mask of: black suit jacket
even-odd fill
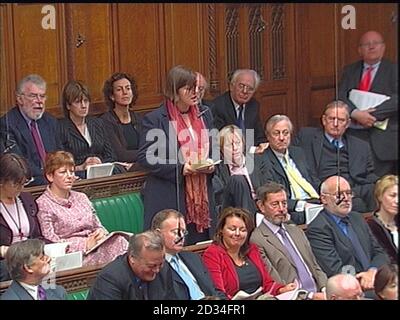
[[[222,299],[226,299],[225,294],[215,289],[213,282],[206,267],[205,267],[201,258],[197,253],[189,252],[180,252],[179,256],[186,266],[190,271],[197,282],[200,288],[206,296],[217,296]],[[171,269],[174,290],[178,300],[190,300],[190,296],[188,288],[182,279],[174,269],[173,269],[168,262],[167,266]]]
[[[18,281],[12,281],[12,282],[8,289],[0,296],[0,300],[34,300],[32,296],[22,287]],[[67,300],[67,294],[65,289],[61,285],[56,285],[55,289],[45,289],[47,300]]]
[[[379,120],[389,119],[388,128],[384,131],[373,127],[368,129],[372,148],[378,159],[384,161],[398,159],[398,72],[397,65],[392,63],[386,59],[382,59],[376,74],[372,82],[370,91],[376,93],[392,97],[378,106],[376,111],[371,114]],[[358,61],[345,67],[339,85],[339,98],[349,105],[351,111],[356,107],[348,98],[349,91],[352,89],[357,89],[362,75],[363,65],[363,61]]]
[[[127,253],[120,256],[103,268],[103,269],[97,276],[88,294],[88,300],[143,300],[143,294],[139,287],[137,280],[128,262],[128,255]],[[147,282],[148,288],[148,300],[176,300],[176,296],[173,288],[171,270],[164,265],[153,281]]]
[[[31,173],[35,180],[30,185],[36,185],[47,184],[47,180],[43,177],[43,170],[41,160],[37,152],[31,132],[18,107],[14,107],[5,115],[0,120],[0,130],[4,140],[6,138],[5,147],[9,147],[9,152],[17,153],[26,159],[31,171]],[[46,152],[50,152],[62,149],[61,148],[60,140],[58,134],[58,124],[56,118],[45,111],[41,119],[37,120],[37,124],[42,140]]]
[[[92,156],[99,157],[103,163],[116,161],[116,157],[110,142],[109,142],[107,133],[104,129],[104,124],[102,120],[94,117],[87,117],[86,120],[87,126],[92,142],[91,147],[78,130],[72,121],[68,118],[59,119],[60,136],[63,150],[67,151],[73,154],[76,165],[82,164],[87,158]]]
[[[349,156],[349,166],[348,171],[353,183],[360,185],[375,183],[378,178],[374,173],[374,168],[371,149],[368,143],[351,135],[345,133],[343,137]],[[320,128],[315,128],[308,127],[300,129],[300,130],[294,140],[294,145],[300,146],[304,151],[308,163],[311,168],[316,174],[319,179],[322,179],[321,175],[321,171],[324,165],[321,161],[323,147],[324,131]]]
[[[223,128],[224,126],[234,124],[236,125],[237,117],[236,111],[230,95],[229,90],[223,94],[217,97],[212,101],[211,105],[211,109],[213,114],[215,127],[219,130]],[[260,118],[259,111],[259,104],[253,97],[245,106],[244,111],[245,129],[254,129],[254,145],[257,145],[261,143],[266,142],[266,138]]]
[[[306,230],[306,234],[310,242],[314,254],[319,264],[328,277],[342,272],[343,266],[350,266],[354,267],[356,273],[367,271],[362,269],[361,263],[357,259],[356,254],[348,237],[343,233],[327,211],[323,210],[319,214],[311,223]],[[388,257],[371,232],[367,224],[359,213],[353,212],[349,213],[350,222],[354,230],[357,235],[370,263],[370,267],[379,267],[384,264],[390,262]]]
[[[264,164],[262,166],[263,170],[261,171],[263,184],[269,181],[274,181],[281,184],[286,187],[288,198],[288,207],[289,211],[294,211],[296,206],[297,200],[290,199],[292,195],[291,194],[290,183],[285,171],[282,165],[279,160],[274,153],[271,148],[267,148],[263,153],[262,156]],[[295,162],[297,168],[300,172],[304,179],[308,181],[314,188],[318,192],[320,181],[312,171],[307,162],[306,157],[303,150],[299,147],[295,146],[289,146],[288,150],[290,158]]]

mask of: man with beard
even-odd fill
[[[288,207],[286,190],[284,186],[275,182],[270,182],[257,189],[257,204],[264,217],[262,222],[252,233],[250,240],[258,246],[268,271],[275,281],[286,284],[293,282],[296,278],[301,287],[309,292],[308,299],[323,300],[325,295],[319,291],[326,285],[327,277],[318,264],[313,254],[309,243],[303,231],[297,226],[285,223],[287,221]]]
[[[29,186],[45,184],[47,183],[43,175],[43,166],[47,152],[61,150],[60,141],[58,137],[57,120],[45,111],[46,93],[46,83],[43,78],[38,75],[33,74],[27,76],[21,80],[17,86],[16,93],[16,101],[17,105],[5,114],[0,120],[0,131],[2,136],[6,138],[6,149],[22,156],[26,159],[30,166],[32,174],[33,180]]]
[[[367,224],[364,220],[362,216],[352,211],[352,203],[353,193],[347,180],[339,176],[333,176],[326,179],[321,186],[320,198],[324,208],[308,227],[306,233],[317,261],[323,270],[329,277],[341,273],[353,273],[359,280],[363,290],[368,290],[373,289],[375,275],[377,268],[384,264],[389,262],[389,259],[372,234]]]
[[[13,281],[10,286],[1,296],[1,300],[66,300],[66,292],[64,288],[54,283],[41,285],[42,281],[50,272],[50,258],[44,254],[44,242],[38,239],[29,239],[23,241],[17,242],[11,245],[8,249],[5,257],[10,276]]]

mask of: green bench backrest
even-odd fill
[[[67,300],[86,300],[89,290],[90,289],[86,289],[81,291],[69,293],[67,295]]]
[[[118,195],[106,198],[93,199],[92,202],[98,216],[103,225],[109,232],[116,231],[125,231],[135,233],[139,233],[143,231],[143,219],[144,209],[140,193],[127,193],[129,194]]]

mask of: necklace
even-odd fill
[[[11,219],[17,228],[18,230],[18,234],[21,240],[23,239],[23,235],[21,223],[20,216],[19,207],[17,201],[17,199],[15,203],[18,220],[18,225],[17,223],[13,216],[12,216],[10,212],[2,200],[0,200],[0,202],[4,208],[7,214]]]

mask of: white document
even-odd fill
[[[67,246],[71,243],[67,242],[58,242],[60,243],[56,243],[46,244],[44,247],[44,254],[50,257],[55,257],[63,255],[65,255],[67,250]]]
[[[100,163],[102,164],[88,165],[86,171],[86,175],[87,179],[105,177],[112,175],[112,174],[114,167],[114,163]]]
[[[94,251],[95,250],[105,242],[109,239],[113,237],[115,235],[119,235],[123,236],[128,240],[131,235],[132,237],[133,233],[122,231],[113,231],[105,236],[102,240],[98,241],[95,246],[94,246],[89,250],[85,252],[86,255]]]
[[[256,298],[262,294],[262,287],[259,287],[257,290],[252,293],[248,293],[242,290],[238,291],[232,298],[231,300],[256,300]]]
[[[375,93],[356,89],[352,89],[350,92],[349,96],[349,100],[360,110],[364,110],[375,107],[379,105],[385,101],[390,99],[390,97],[385,95]]]
[[[295,285],[295,289],[278,295],[275,297],[279,300],[298,300],[299,297],[300,295],[304,295],[304,299],[308,293],[307,291],[299,288],[300,286],[300,284],[296,278],[294,281]],[[299,299],[299,300],[303,300],[301,299]]]
[[[68,242],[61,242],[57,243],[46,244],[44,247],[44,253],[51,258],[50,267],[51,271],[54,272],[66,270],[75,268],[82,267],[82,252],[80,251],[70,253],[66,253],[67,247],[70,243]]]
[[[218,160],[214,161],[211,159],[207,159],[198,163],[195,163],[191,164],[192,169],[197,170],[201,170],[209,167],[210,166],[219,164],[223,160]]]
[[[307,225],[311,223],[317,216],[322,209],[323,209],[323,205],[315,204],[308,204],[305,209],[305,222]]]

